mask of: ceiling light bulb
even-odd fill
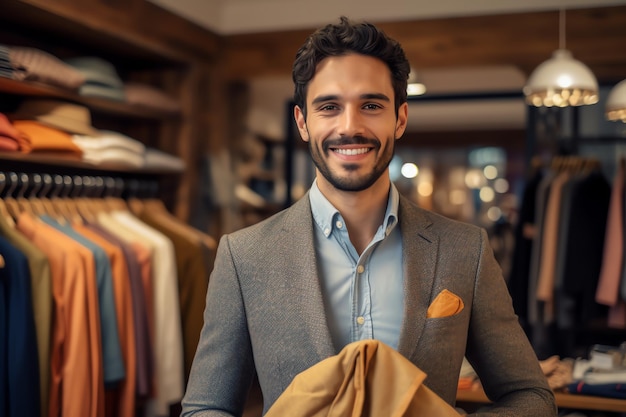
[[[606,104],[606,116],[609,121],[620,121],[626,123],[626,79],[619,82],[610,92]]]
[[[425,94],[426,90],[426,88],[424,84],[420,83],[411,83],[407,85],[407,95],[410,96],[417,96]]]
[[[407,82],[407,96],[417,96],[422,95],[426,93],[426,85],[422,82],[420,77],[417,71],[411,68]]]
[[[536,106],[555,106],[562,107],[594,104],[598,102],[598,82],[590,69],[581,62],[573,58],[571,52],[565,49],[559,49],[554,52],[552,57],[538,66],[528,79],[528,84],[523,88],[527,103]]]

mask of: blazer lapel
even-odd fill
[[[405,198],[400,197],[399,218],[402,236],[405,282],[405,315],[400,337],[398,351],[408,358],[412,358],[417,348],[426,320],[426,313],[431,296],[434,279],[439,242],[438,237],[428,229],[433,224],[427,217],[422,209],[418,208]]]
[[[284,246],[283,252],[286,257],[284,264],[289,270],[292,278],[290,282],[292,294],[298,294],[301,301],[303,319],[294,328],[301,333],[303,343],[309,344],[310,353],[316,354],[320,360],[324,359],[337,353],[334,348],[325,310],[316,259],[313,229],[314,225],[312,217],[309,198],[307,193],[288,210],[287,217],[282,230],[284,237],[279,240]],[[294,248],[302,249],[294,251]]]

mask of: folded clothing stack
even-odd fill
[[[595,349],[595,348],[602,345],[595,345],[590,355],[590,359],[577,359],[574,364],[573,373],[573,381],[568,386],[568,391],[573,393],[623,399],[626,399],[626,367],[624,351],[626,345],[624,344],[620,347],[602,352]]]
[[[72,135],[72,141],[83,151],[83,161],[96,165],[111,163],[125,165],[139,168],[144,166],[144,161],[146,149],[144,144],[135,139],[114,131],[104,130],[100,130],[96,136],[82,135]]]
[[[19,151],[19,133],[13,125],[5,114],[0,113],[0,151]]]
[[[24,153],[43,152],[53,152],[57,154],[64,154],[69,157],[78,158],[82,157],[82,152],[71,140],[71,134],[85,134],[96,135],[98,131],[91,124],[91,115],[89,109],[82,105],[53,99],[27,99],[22,101],[16,112],[10,115],[13,125],[18,132],[19,151]]]
[[[0,45],[0,77],[13,78],[13,74],[14,70],[13,66],[11,63],[9,55],[9,48],[4,45]]]
[[[85,81],[85,77],[79,72],[55,56],[39,49],[27,47],[8,46],[8,59],[11,73],[10,74],[11,78],[22,81],[36,81],[44,84],[74,91],[78,89]],[[3,75],[8,73],[3,71]]]

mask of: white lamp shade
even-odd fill
[[[555,106],[562,107],[594,104],[598,102],[598,82],[589,68],[581,62],[573,58],[571,52],[565,49],[557,49],[549,60],[545,61],[536,68],[528,79],[527,85],[523,89],[527,103],[536,106]]]
[[[613,87],[608,96],[605,109],[606,109],[606,116],[608,120],[615,121],[621,120],[622,122],[626,123],[626,78]]]
[[[407,96],[417,96],[422,95],[426,93],[426,85],[422,82],[421,78],[416,70],[411,69],[407,82]]]

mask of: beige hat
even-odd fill
[[[99,136],[99,132],[91,124],[91,117],[89,109],[84,106],[72,103],[50,99],[25,99],[20,105],[16,112],[10,116],[15,120],[35,120],[41,123],[64,131],[71,134],[79,134],[93,136]]]

